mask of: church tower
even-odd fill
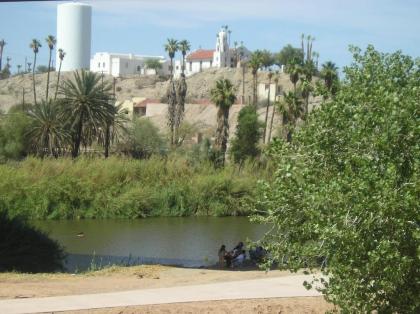
[[[216,47],[213,58],[213,67],[217,67],[218,68],[230,66],[230,55],[229,50],[230,52],[228,41],[227,26],[224,26],[217,35],[216,43]]]

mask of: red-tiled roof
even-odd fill
[[[148,104],[153,103],[160,103],[161,101],[157,99],[152,99],[146,98],[146,99],[140,102],[134,103],[133,107],[137,108],[142,107],[146,107]]]
[[[189,60],[200,60],[209,59],[213,59],[213,54],[215,50],[211,50],[199,49],[189,54],[186,59]]]

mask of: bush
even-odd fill
[[[62,263],[64,256],[63,250],[57,242],[52,240],[44,233],[36,229],[17,217],[11,218],[7,215],[5,210],[0,210],[0,272],[11,271],[27,272],[31,273],[42,272],[51,272],[64,269]]]

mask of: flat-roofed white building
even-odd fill
[[[117,77],[136,74],[142,75],[165,74],[165,75],[169,73],[169,62],[162,56],[151,56],[128,54],[101,52],[97,52],[90,61],[90,70],[93,72],[103,73]],[[157,72],[153,69],[148,69],[145,63],[147,59],[158,59],[162,66]]]

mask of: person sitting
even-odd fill
[[[246,254],[245,250],[242,250],[239,255],[235,258],[233,259],[232,263],[232,267],[237,267],[242,266],[246,258]]]
[[[224,266],[225,256],[227,254],[226,250],[226,246],[224,245],[222,245],[219,250],[218,252],[219,262],[219,266],[222,268]]]
[[[250,259],[254,262],[257,263],[257,262],[261,262],[266,255],[266,251],[264,250],[262,246],[259,246],[254,249],[249,250]]]
[[[237,246],[235,246],[233,250],[231,252],[232,257],[235,258],[240,255],[243,250],[243,246],[244,246],[243,242],[239,242]]]

